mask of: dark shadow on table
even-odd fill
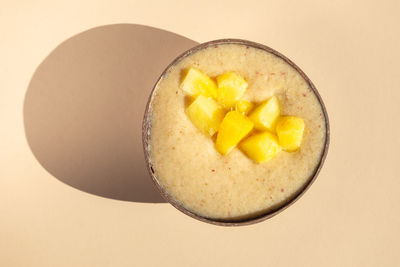
[[[156,80],[163,70],[177,55],[198,44],[191,40],[170,32],[146,26],[131,24],[118,24],[94,28],[74,36],[59,45],[39,66],[33,76],[26,93],[23,113],[26,138],[34,155],[42,166],[57,179],[75,188],[100,196],[120,200],[155,203],[164,202],[152,182],[147,171],[142,149],[141,134],[141,124],[147,99]]]

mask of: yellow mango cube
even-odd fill
[[[212,99],[204,96],[200,94],[193,103],[186,109],[186,113],[189,118],[196,127],[202,132],[212,137],[218,130],[225,113],[223,109]]]
[[[249,117],[253,122],[256,129],[261,131],[268,130],[273,132],[275,131],[275,127],[276,121],[280,114],[280,104],[278,99],[275,95],[260,105],[253,111],[250,113]]]
[[[250,102],[243,100],[241,100],[236,103],[235,110],[245,115],[246,115],[251,111],[254,106],[254,104]]]
[[[234,72],[228,72],[230,73],[225,73],[217,77],[217,82],[218,86],[217,91],[217,97],[218,101],[224,108],[228,109],[234,107],[236,102],[242,97],[245,92],[247,88],[248,84],[245,79],[238,74]]]
[[[215,82],[209,77],[200,71],[194,68],[190,68],[187,72],[180,86],[181,89],[189,95],[193,97],[196,97],[201,94],[202,96],[217,98],[217,86]]]
[[[279,141],[279,143],[285,151],[293,151],[297,150],[300,146],[302,141],[305,125],[304,120],[298,117],[292,116],[284,116],[279,118],[276,127],[276,131]]]
[[[263,133],[256,134],[249,137],[242,141],[240,148],[247,156],[253,160],[258,163],[265,162],[271,160],[277,153],[281,151],[281,148],[275,135],[269,132],[261,132]]]
[[[253,123],[244,115],[237,111],[229,111],[225,116],[220,126],[217,137],[215,146],[218,152],[224,155],[230,152],[253,128]]]

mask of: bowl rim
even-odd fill
[[[309,189],[316,179],[319,174],[327,156],[330,140],[330,126],[327,111],[324,103],[318,91],[315,86],[305,73],[291,60],[279,52],[265,45],[242,39],[222,39],[214,40],[202,43],[187,50],[175,58],[164,70],[158,78],[152,89],[148,99],[143,119],[142,128],[142,140],[143,148],[147,169],[154,184],[163,198],[177,209],[187,215],[200,221],[215,225],[224,226],[241,226],[253,224],[261,222],[271,218],[278,214],[292,205]],[[176,64],[188,56],[198,51],[213,46],[224,45],[226,44],[235,44],[242,45],[259,49],[266,51],[282,59],[296,70],[305,80],[319,101],[325,120],[325,129],[326,127],[325,142],[322,154],[319,162],[313,173],[305,185],[291,198],[283,204],[273,209],[259,215],[245,219],[239,220],[215,219],[201,216],[187,209],[172,197],[168,193],[160,183],[155,174],[150,158],[150,141],[152,105],[154,98],[154,93],[157,86],[160,81],[166,74],[170,67]]]

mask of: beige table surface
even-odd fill
[[[398,62],[400,58],[400,1],[367,1],[139,1],[9,1],[1,0],[0,10],[0,266],[380,266],[400,266],[400,177],[398,153],[400,146],[400,75]],[[146,199],[147,194],[141,194],[119,178],[118,171],[122,156],[108,169],[95,160],[90,165],[88,146],[82,149],[84,156],[79,155],[80,140],[70,152],[64,139],[56,139],[64,130],[52,126],[45,100],[54,97],[46,91],[28,98],[27,90],[34,73],[52,50],[69,38],[92,28],[117,23],[141,24],[176,33],[197,42],[230,37],[252,40],[273,47],[293,60],[306,72],[319,90],[327,107],[331,124],[331,146],[325,166],[314,185],[297,203],[274,218],[256,225],[234,228],[219,227],[199,222],[181,213],[168,204],[159,202],[157,196]],[[77,186],[68,186],[50,167],[56,168],[62,173],[71,174],[68,166],[80,164],[80,159],[84,161],[80,168],[95,176],[88,185],[79,185],[80,177],[86,178],[84,173],[75,173]],[[87,61],[84,52],[81,56],[67,57],[56,64],[67,64],[73,70],[80,57]],[[113,188],[113,178],[125,188],[124,194],[120,195],[106,186]],[[42,80],[39,75],[34,89],[55,86]],[[91,40],[86,48],[87,53],[104,45]],[[143,38],[153,50],[166,45],[161,41],[152,42]],[[79,69],[73,73],[89,83],[93,75],[87,78]],[[74,90],[75,79],[64,77],[66,85]],[[82,87],[78,93],[89,98],[86,104],[90,110],[90,95]],[[70,109],[74,120],[80,121],[80,110]],[[167,36],[187,41],[182,47],[195,43],[167,32]],[[64,73],[56,67],[52,68],[50,63],[46,73]],[[41,116],[50,121],[49,128],[40,126]],[[133,172],[122,176],[134,179],[147,179],[147,175],[133,178]],[[52,110],[61,111],[65,102],[60,101]],[[84,129],[92,133],[99,129],[85,125]],[[54,87],[63,96],[63,84]],[[96,172],[102,180],[96,189]],[[114,106],[120,99],[109,97]],[[99,156],[108,167],[107,156]],[[115,175],[101,176],[104,170]],[[65,138],[69,139],[68,126],[65,130]],[[47,167],[40,161],[51,160]],[[118,146],[118,138],[109,142]],[[99,143],[95,134],[93,147]],[[91,137],[81,144],[91,144]],[[99,149],[98,154],[104,155],[107,151]],[[63,121],[65,127],[72,121]],[[44,109],[43,114],[34,111]],[[128,31],[134,26],[126,25]]]

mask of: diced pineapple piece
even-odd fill
[[[216,98],[217,96],[217,87],[215,82],[209,77],[198,70],[193,68],[190,68],[184,78],[180,86],[182,90],[192,97],[196,97],[201,94],[207,97],[211,97]]]
[[[224,110],[212,99],[206,97],[200,94],[196,99],[186,110],[187,115],[195,126],[202,132],[208,135],[213,136],[217,132],[220,125],[224,117]]]
[[[242,97],[248,85],[244,78],[238,74],[233,72],[228,72],[230,73],[225,73],[217,77],[218,88],[217,91],[217,97],[218,101],[224,108],[228,109],[234,106],[237,101]]]
[[[275,128],[276,121],[280,114],[280,106],[278,98],[274,96],[269,99],[256,108],[249,116],[249,118],[253,121],[254,125],[255,128],[259,130],[269,130],[273,132],[274,132]]]
[[[245,115],[246,115],[250,112],[254,105],[253,103],[243,100],[241,100],[236,103],[236,107],[235,109],[239,112]]]
[[[281,148],[275,135],[269,132],[261,132],[263,133],[256,134],[245,139],[240,145],[240,149],[250,158],[259,163],[268,161],[274,157],[277,153],[281,151]]]
[[[279,118],[276,127],[276,131],[279,139],[279,143],[285,151],[294,151],[299,148],[301,144],[305,126],[303,119],[293,116],[284,116]]]
[[[220,126],[215,145],[217,150],[223,155],[227,154],[251,131],[253,127],[253,123],[244,115],[237,111],[229,111],[225,116]]]

